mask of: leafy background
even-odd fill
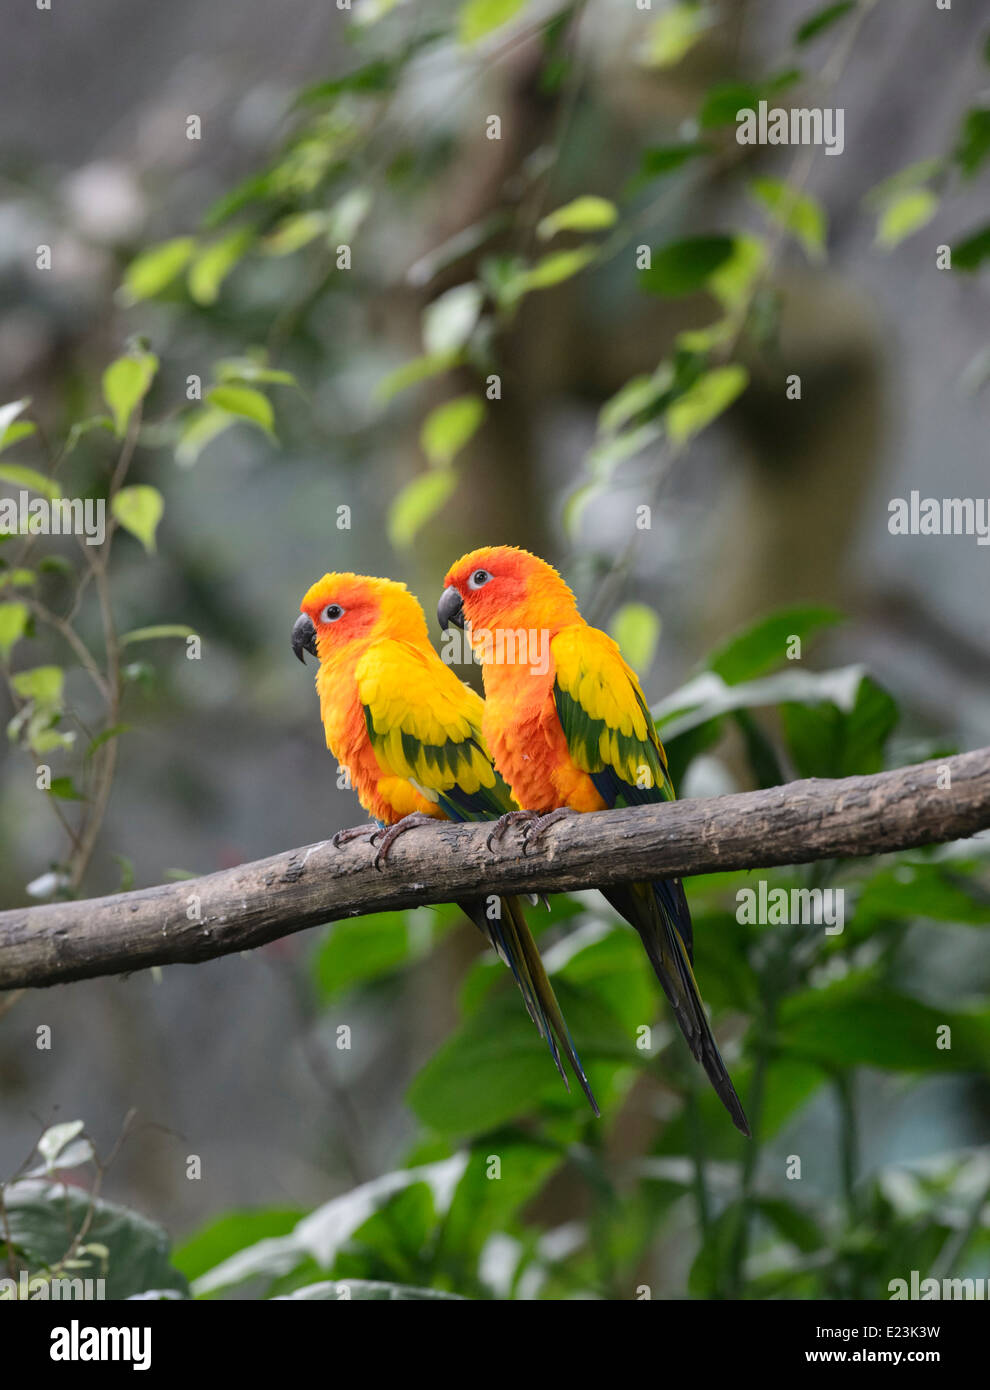
[[[974,539],[892,538],[886,527],[890,496],[985,494],[987,36],[979,15],[872,4],[710,4],[356,3],[352,13],[244,4],[236,33],[192,4],[140,18],[106,0],[97,11],[18,13],[3,52],[0,291],[0,487],[107,497],[115,527],[106,547],[0,544],[0,639],[11,733],[0,753],[0,881],[5,905],[198,873],[326,836],[359,816],[321,744],[314,699],[287,645],[300,594],[324,569],[354,567],[404,577],[431,608],[447,563],[473,544],[505,540],[529,545],[564,568],[590,617],[612,629],[644,676],[682,795],[879,769],[988,742],[986,552]],[[562,1089],[504,971],[452,908],[349,921],[236,959],[21,996],[0,1015],[0,1159],[9,1268],[106,1275],[113,1294],[351,1297],[885,1297],[890,1278],[986,1274],[990,881],[984,838],[931,852],[770,872],[768,885],[844,888],[845,932],[739,925],[735,894],[761,875],[699,877],[689,884],[701,985],[758,1137],[745,1145],[688,1061],[635,939],[590,891],[531,917],[606,1118],[598,1123]],[[845,152],[742,148],[733,140],[735,110],[761,100],[844,107]]]

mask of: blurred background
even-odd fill
[[[175,637],[126,647],[113,792],[77,891],[84,897],[210,871],[324,838],[363,817],[324,746],[312,682],[288,642],[302,593],[327,569],[353,569],[405,579],[432,617],[446,566],[480,543],[524,544],[560,567],[593,620],[616,631],[661,711],[693,710],[670,734],[681,795],[697,795],[901,763],[990,743],[989,549],[974,538],[890,535],[892,497],[987,497],[987,167],[990,103],[986,18],[973,7],[784,3],[416,3],[173,5],[138,15],[120,0],[9,15],[0,60],[0,395],[39,427],[0,460],[47,471],[74,424],[101,414],[101,374],[137,334],[158,359],[127,483],[157,488],[165,502],[153,553],[123,528],[114,537],[110,584],[118,631],[181,623],[203,639],[199,661]],[[772,876],[773,883],[846,883],[856,912],[843,938],[805,933],[782,967],[783,935],[735,924],[732,881],[693,884],[702,982],[733,1072],[764,1087],[764,1136],[749,1153],[697,1087],[678,1037],[645,1067],[591,1059],[609,1106],[597,1129],[570,1103],[537,1050],[523,1091],[478,1114],[448,1095],[451,1048],[468,1057],[488,1007],[512,1037],[520,1008],[474,930],[443,909],[301,934],[246,956],[25,994],[0,1015],[0,1178],[16,1171],[47,1124],[81,1118],[102,1153],[137,1111],[102,1190],[166,1226],[193,1277],[256,1237],[286,1237],[302,1214],[404,1164],[490,1150],[492,1130],[526,1154],[526,1181],[446,1265],[432,1245],[442,1193],[326,1258],[256,1270],[252,1291],[333,1271],[497,1296],[714,1296],[883,1296],[888,1269],[985,1267],[990,1120],[986,836],[959,850]],[[63,890],[80,802],[38,793],[35,748],[0,742],[0,907]],[[821,673],[862,664],[882,713],[867,748],[849,724],[866,705],[783,685],[739,699],[728,717],[676,693],[741,631],[757,632],[726,684],[770,675],[758,624],[781,608],[803,614],[781,630],[808,633],[807,666]],[[628,933],[592,893],[557,905],[541,939],[581,1010],[581,991],[611,979],[619,1031],[667,1015]],[[757,102],[844,109],[844,151],[738,145],[734,111]],[[63,722],[97,731],[106,713],[70,646],[38,618],[8,654],[11,674],[54,661],[65,670]],[[100,424],[83,432],[58,473],[78,493],[105,496],[120,447]],[[82,561],[69,540],[42,547],[63,560],[22,587],[57,614],[71,612]],[[706,372],[743,372],[709,421],[690,392]],[[950,1058],[920,1042],[930,1021],[957,1015],[963,1043]],[[92,586],[78,602],[77,630],[97,654],[103,640]],[[52,753],[56,773],[87,794],[81,745]],[[191,378],[248,393],[199,403]],[[694,412],[679,435],[667,413],[685,394]],[[791,1155],[806,1155],[800,1182],[784,1176]]]

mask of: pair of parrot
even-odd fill
[[[435,819],[495,821],[490,844],[510,823],[526,821],[529,838],[565,814],[674,799],[665,754],[635,674],[612,639],[583,620],[571,591],[552,565],[514,546],[480,548],[462,557],[448,570],[438,608],[439,625],[463,628],[482,665],[485,700],[459,679],[432,648],[422,606],[401,582],[347,573],[326,574],[306,592],[292,634],[293,650],[303,663],[307,652],[318,659],[316,684],[328,749],[348,771],[359,801],[377,823],[338,834],[335,844],[367,834],[378,839],[378,865],[404,829]],[[610,903],[636,929],[693,1055],[700,1062],[737,1128],[748,1137],[749,1124],[711,1031],[692,969],[692,926],[681,881],[671,879],[617,886],[602,890]],[[460,904],[508,965],[566,1086],[565,1055],[596,1115],[600,1112],[517,898],[471,900]],[[535,650],[549,644],[549,659],[535,660]]]

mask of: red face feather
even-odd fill
[[[326,574],[307,591],[300,606],[301,613],[309,617],[315,628],[317,646],[321,660],[331,659],[344,651],[352,643],[384,634],[420,639],[427,636],[425,620],[418,602],[401,583],[346,572]]]
[[[554,630],[560,626],[581,621],[572,592],[553,567],[528,551],[516,547],[499,546],[480,548],[464,556],[451,567],[445,579],[445,587],[456,588],[463,602],[464,615],[474,628],[543,627]]]

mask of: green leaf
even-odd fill
[[[761,96],[761,90],[751,83],[737,82],[730,82],[716,85],[709,89],[703,100],[698,118],[701,129],[713,129],[726,124],[736,122],[738,112],[743,109],[757,110]]]
[[[52,499],[58,498],[62,493],[58,483],[33,469],[15,464],[0,464],[0,480],[29,490]]]
[[[858,930],[869,930],[876,923],[892,919],[924,919],[970,925],[990,925],[990,901],[974,892],[974,885],[959,877],[957,868],[950,863],[917,862],[902,858],[894,867],[882,869],[867,881],[856,902],[855,923]]]
[[[124,437],[135,409],[143,399],[151,385],[158,368],[158,359],[153,354],[143,352],[124,356],[111,363],[103,373],[102,382],[103,394],[113,416],[115,431],[119,439]]]
[[[104,415],[98,415],[73,424],[68,434],[65,449],[66,454],[70,454],[78,445],[82,437],[94,430],[99,429],[114,432],[114,423],[110,416]]]
[[[801,244],[810,260],[821,260],[825,254],[826,218],[823,208],[811,195],[799,192],[781,179],[763,177],[751,181],[750,190],[766,210],[771,220],[790,232]]]
[[[187,278],[190,295],[197,304],[210,305],[217,301],[223,281],[255,241],[255,231],[250,228],[241,228],[199,251],[190,265]]]
[[[670,243],[653,254],[651,267],[638,273],[640,282],[647,291],[666,297],[679,297],[702,289],[716,270],[726,262],[733,253],[734,239],[726,236],[701,236]]]
[[[378,384],[375,390],[375,399],[381,404],[386,404],[397,394],[411,386],[437,375],[451,368],[460,361],[460,352],[447,351],[427,354],[404,363],[389,373]]]
[[[647,148],[642,154],[639,172],[630,183],[630,191],[635,191],[654,179],[664,177],[675,172],[691,160],[711,152],[708,146],[700,142],[685,142],[676,144],[658,145]]]
[[[61,704],[64,682],[64,672],[60,667],[49,665],[32,668],[19,672],[12,677],[13,688],[22,698],[33,701],[35,705],[48,709],[58,708]]]
[[[695,45],[712,24],[712,15],[708,8],[694,0],[681,0],[681,3],[673,4],[654,20],[649,29],[641,60],[648,66],[661,69],[673,66],[680,62]]]
[[[346,919],[334,924],[316,950],[312,967],[314,982],[323,1001],[328,1002],[339,997],[355,986],[368,983],[393,973],[430,952],[441,934],[461,915],[457,909],[444,907],[437,909],[415,909],[403,912],[377,913],[352,920]]]
[[[734,238],[731,255],[709,276],[707,288],[720,302],[730,314],[748,303],[755,284],[766,265],[768,254],[766,243],[760,238],[747,234],[740,234]],[[728,335],[732,330],[732,321],[724,325],[715,325],[715,338],[723,331]]]
[[[298,1208],[280,1208],[238,1209],[226,1212],[209,1222],[175,1249],[172,1258],[173,1264],[189,1280],[195,1279],[242,1249],[264,1239],[289,1235],[304,1214]]]
[[[528,270],[522,272],[510,298],[515,299],[530,291],[551,288],[577,274],[593,261],[597,253],[596,248],[591,245],[570,250],[549,253]]]
[[[81,1119],[69,1122],[63,1122],[50,1127],[42,1135],[37,1144],[37,1150],[50,1169],[54,1167],[55,1161],[64,1148],[84,1130],[84,1123]]]
[[[436,1259],[438,1266],[455,1274],[459,1270],[476,1268],[484,1245],[493,1235],[515,1228],[514,1217],[543,1187],[552,1173],[562,1165],[565,1156],[555,1147],[538,1143],[510,1131],[490,1137],[471,1148],[464,1173],[458,1184],[439,1238]],[[491,1158],[494,1154],[499,1160],[498,1176],[493,1177]]]
[[[106,1256],[94,1251],[85,1269],[66,1269],[66,1277],[106,1277],[106,1299],[119,1300],[154,1289],[173,1289],[184,1297],[189,1293],[185,1278],[170,1264],[168,1238],[164,1230],[130,1209],[101,1199],[93,1199],[89,1193],[73,1186],[31,1179],[7,1185],[4,1197],[11,1242],[33,1269],[54,1268],[68,1254],[74,1235],[84,1232],[87,1246],[105,1247]]]
[[[428,359],[458,353],[466,345],[477,324],[484,298],[484,289],[479,283],[473,281],[452,288],[433,301],[423,312],[423,340]]]
[[[915,162],[899,170],[870,189],[864,198],[864,204],[878,211],[905,191],[915,189],[925,184],[942,172],[944,163],[941,159],[928,159]]]
[[[86,759],[91,758],[98,749],[112,739],[118,737],[130,729],[129,725],[121,723],[110,727],[102,731],[90,741],[85,753]]]
[[[688,1279],[688,1292],[692,1297],[707,1299],[716,1297],[723,1290],[728,1270],[730,1268],[743,1214],[743,1204],[737,1200],[728,1204],[708,1227],[691,1267]]]
[[[509,981],[503,979],[503,987],[485,1001],[444,1044],[412,1081],[407,1100],[422,1122],[445,1136],[480,1133],[549,1106],[564,1111],[580,1111],[588,1105],[572,1078],[570,1095],[565,1091],[545,1046]],[[555,980],[555,992],[600,1103],[618,1066],[642,1064],[633,1037],[592,987],[579,990],[564,980]]]
[[[176,448],[176,461],[182,467],[190,467],[196,463],[202,452],[215,438],[233,425],[237,417],[224,410],[216,408],[201,408],[188,415],[181,425],[178,444]]]
[[[243,356],[232,358],[220,359],[214,365],[214,370],[219,382],[247,382],[298,387],[296,377],[288,371],[269,367],[263,357]]]
[[[420,443],[432,467],[449,467],[455,457],[479,429],[485,414],[485,405],[480,397],[465,395],[442,404],[431,411],[424,421],[420,435]]]
[[[169,638],[178,638],[185,639],[196,635],[193,629],[185,625],[179,624],[162,624],[133,630],[123,635],[119,640],[122,646],[139,642]]]
[[[801,606],[777,611],[733,637],[713,652],[706,664],[729,685],[754,679],[788,662],[787,646],[793,637],[799,638],[803,648],[806,641],[821,629],[842,622],[844,617],[836,609],[820,606]]]
[[[727,409],[745,389],[748,383],[748,372],[738,364],[714,369],[704,374],[669,406],[666,419],[669,437],[676,443],[685,442],[697,434]]]
[[[961,168],[965,177],[969,178],[976,174],[990,153],[990,109],[975,108],[968,111],[965,117],[959,144],[954,153],[954,158]]]
[[[990,257],[990,226],[971,235],[952,250],[952,266],[954,270],[968,272],[978,269],[982,262]]]
[[[649,410],[670,388],[675,378],[671,364],[664,362],[652,375],[640,375],[629,380],[601,408],[598,419],[599,434],[614,435],[636,417]]]
[[[878,985],[849,977],[785,1001],[782,1007],[776,1045],[792,1055],[814,1059],[829,1067],[866,1066],[896,1071],[973,1072],[985,1074],[990,1064],[990,1016],[986,1013],[963,1013],[940,1007],[934,1008]],[[951,1048],[938,1047],[939,1029],[947,1025],[951,1030]]]
[[[422,1182],[428,1184],[439,1214],[445,1213],[465,1167],[466,1156],[458,1154],[438,1162],[387,1173],[331,1200],[305,1217],[286,1236],[265,1238],[237,1251],[198,1277],[194,1286],[195,1296],[200,1297],[259,1278],[274,1278],[296,1269],[305,1259],[311,1259],[322,1269],[328,1269],[334,1262],[340,1250],[369,1219],[395,1194]]]
[[[292,214],[281,220],[261,244],[261,249],[266,253],[273,256],[284,256],[292,254],[325,233],[328,228],[328,218],[326,212],[306,211],[300,213]]]
[[[864,677],[860,682],[852,710],[845,711],[830,703],[815,705],[785,704],[782,708],[784,728],[793,759],[800,775],[806,777],[836,778],[877,772],[883,768],[885,744],[898,719],[898,708],[892,697],[869,677]]]
[[[249,422],[257,426],[270,436],[274,435],[274,410],[268,398],[261,392],[250,387],[233,385],[223,385],[212,388],[205,397],[211,406]]]
[[[179,276],[193,256],[196,246],[195,238],[181,237],[152,246],[137,256],[128,266],[123,278],[122,295],[126,302],[132,303],[157,295]]]
[[[549,240],[561,231],[590,232],[606,229],[614,225],[618,217],[618,211],[614,203],[607,199],[592,195],[585,195],[575,199],[542,218],[537,227],[537,235],[544,240]]]
[[[491,33],[508,23],[523,9],[525,0],[466,0],[458,12],[457,29],[459,42],[466,46],[474,45]]]
[[[652,663],[660,633],[661,625],[659,616],[654,609],[643,603],[631,602],[620,608],[614,616],[608,629],[620,647],[625,660],[637,671],[646,671]]]
[[[0,572],[0,587],[24,588],[32,586],[36,581],[36,575],[29,569],[21,568]]]
[[[0,407],[0,448],[5,447],[10,443],[9,434],[10,429],[17,416],[31,403],[31,398],[23,398],[19,400],[7,403]]]
[[[36,433],[38,427],[31,421],[15,421],[0,432],[0,453],[24,439],[30,437]]]
[[[780,1198],[756,1198],[754,1204],[760,1213],[778,1232],[782,1237],[804,1254],[821,1249],[825,1242],[823,1233],[815,1219],[792,1202]]]
[[[855,8],[855,0],[841,0],[841,2],[827,5],[799,25],[795,33],[795,44],[800,45],[807,43],[829,28]]]
[[[710,724],[725,714],[740,710],[800,702],[806,704],[834,703],[842,712],[853,711],[864,674],[861,664],[831,671],[819,672],[790,668],[762,679],[730,685],[712,671],[705,672],[670,694],[653,709],[654,718],[662,727],[665,742]]]
[[[876,243],[891,249],[925,225],[934,217],[939,205],[939,197],[926,187],[908,190],[893,198],[885,205],[878,220]]]
[[[61,776],[53,779],[47,793],[57,799],[80,801],[85,799],[76,788],[70,776]]]
[[[135,485],[122,489],[114,495],[111,505],[112,514],[119,524],[138,539],[149,553],[154,552],[156,531],[164,511],[164,502],[161,494],[156,488],[146,485]]]
[[[408,547],[425,524],[441,510],[457,486],[457,475],[450,469],[433,469],[412,478],[393,499],[388,513],[387,530],[391,544],[397,548]]]

